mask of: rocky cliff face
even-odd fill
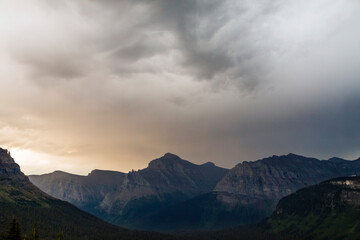
[[[19,165],[15,163],[14,159],[11,157],[10,152],[4,149],[0,148],[0,181],[4,182],[5,181],[15,181],[20,182],[20,181],[24,182],[28,181],[28,179],[21,171]]]
[[[33,175],[29,176],[31,182],[50,195],[60,199],[65,200],[91,213],[96,214],[101,210],[98,205],[107,195],[118,188],[125,179],[126,174],[119,172],[97,170],[93,170],[88,176],[82,176],[66,173],[67,172],[57,171],[49,174],[39,175]]]
[[[337,158],[334,158],[324,162],[314,158],[309,158],[293,154],[281,156],[275,156],[252,162],[244,162],[239,164],[229,171],[229,173],[216,185],[215,192],[224,192],[239,195],[253,196],[255,198],[264,198],[278,200],[282,197],[286,196],[303,187],[315,184],[321,181],[332,178],[342,176],[348,176],[360,173],[360,161],[348,161]]]
[[[120,198],[124,199],[125,198],[143,197],[153,195],[159,198],[163,195],[169,193],[180,193],[187,197],[190,197],[213,190],[218,181],[223,177],[227,170],[208,163],[201,165],[197,165],[184,160],[173,154],[168,153],[163,156],[150,162],[147,168],[139,171],[133,171],[128,173],[119,190],[124,194]]]
[[[281,156],[274,156],[253,162],[244,162],[239,164],[229,171],[218,183],[213,192],[205,194],[178,204],[170,206],[152,218],[150,222],[154,230],[164,230],[169,229],[169,223],[172,230],[202,230],[231,227],[241,224],[255,223],[268,216],[273,212],[279,199],[294,192],[302,187],[312,185],[331,178],[342,176],[349,176],[360,173],[360,160],[349,161],[338,158],[333,158],[323,161],[313,158],[309,158],[293,154]]]
[[[36,222],[40,235],[40,239],[49,240],[56,237],[60,229],[63,233],[65,239],[86,239],[90,240],[101,239],[170,239],[171,237],[149,232],[133,232],[113,225],[105,222],[81,210],[67,202],[59,200],[43,192],[33,185],[26,176],[22,173],[18,164],[17,165],[7,150],[0,148],[0,235],[2,240],[6,232],[10,221],[14,216],[20,222],[22,233],[31,233]],[[116,173],[104,173],[101,171],[95,171],[90,174],[90,181],[102,181],[103,183],[118,177],[123,178]],[[66,176],[70,175],[62,172],[56,172],[53,177],[57,178]],[[110,174],[111,178],[107,178]],[[47,179],[50,180],[49,175]]]
[[[210,192],[221,178],[227,173],[227,169],[220,168],[211,163],[207,163],[202,165],[197,165],[182,159],[174,154],[167,153],[163,157],[154,160],[150,162],[147,168],[137,171],[132,171],[127,174],[107,171],[101,171],[97,170],[86,176],[79,176],[57,171],[53,173],[37,176],[30,176],[31,181],[42,190],[61,199],[68,201],[87,211],[103,218],[113,223],[129,227],[140,227],[135,223],[145,216],[165,206],[185,200],[203,193]]]
[[[189,230],[211,229],[234,226],[239,224],[254,223],[271,214],[280,198],[290,194],[301,188],[335,177],[360,174],[360,160],[348,161],[337,158],[326,160],[320,160],[292,154],[271,157],[252,162],[242,162],[229,171],[218,167],[211,163],[200,165],[193,164],[169,153],[150,162],[147,168],[137,171],[132,171],[127,174],[112,172],[95,171],[88,176],[77,176],[59,172],[38,176],[30,176],[31,180],[44,191],[62,199],[72,202],[81,208],[113,223],[128,227],[168,231],[170,221],[172,225],[172,230],[183,230],[184,226]],[[93,174],[97,176],[96,180],[92,180]]]
[[[301,239],[360,239],[360,177],[343,177],[341,178],[333,179],[308,187],[301,189],[294,193],[281,199],[274,212],[271,217],[267,220],[268,229],[275,233],[291,233]]]

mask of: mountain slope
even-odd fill
[[[265,219],[258,224],[238,226],[233,228],[217,231],[211,231],[189,234],[188,239],[202,239],[213,240],[220,239],[225,240],[229,239],[234,240],[256,239],[263,240],[267,239],[288,240],[351,240],[360,239],[360,177],[342,177],[325,181],[318,184],[303,188],[292,194],[281,199],[271,217]]]
[[[31,182],[50,195],[60,199],[65,200],[90,213],[97,214],[100,210],[99,203],[105,198],[108,193],[113,191],[119,187],[127,175],[121,172],[94,170],[87,176],[82,176],[66,173],[67,172],[57,171],[49,174],[39,175],[33,175],[29,176]]]
[[[313,158],[309,158],[293,154],[289,154],[284,156],[275,156],[252,162],[244,162],[239,164],[230,171],[216,186],[215,191],[243,195],[260,196],[265,198],[278,199],[291,193],[298,189],[336,176],[349,175],[359,173],[360,166],[360,162],[356,161],[336,160],[332,159],[328,161],[323,161]]]
[[[162,157],[151,161],[148,167],[139,171],[132,171],[125,175],[118,175],[118,181],[113,181],[109,191],[105,189],[100,198],[88,196],[88,199],[95,199],[95,205],[81,205],[85,200],[79,203],[72,199],[78,191],[83,195],[84,186],[72,180],[74,176],[56,172],[48,175],[36,176],[31,176],[31,180],[45,191],[50,193],[52,188],[56,192],[51,194],[74,203],[86,210],[112,223],[132,228],[149,230],[168,231],[197,230],[217,229],[257,222],[271,214],[280,198],[290,194],[303,187],[315,184],[331,178],[356,174],[360,174],[360,160],[349,161],[338,158],[332,158],[328,160],[320,160],[292,154],[271,157],[252,162],[242,162],[229,171],[217,167],[210,163],[196,165],[184,160],[173,154],[166,154]],[[70,195],[66,195],[59,185],[69,188]],[[59,173],[63,178],[54,178]],[[83,207],[88,206],[90,210]]]
[[[274,213],[267,221],[268,226],[271,232],[276,233],[286,232],[295,235],[299,239],[355,239],[360,239],[360,177],[347,177],[329,180],[316,185],[302,189],[291,195],[281,199]]]
[[[216,192],[211,192],[209,193],[203,194],[183,202],[166,207],[143,219],[143,223],[144,229],[169,232],[176,231],[187,231],[212,230],[228,228],[230,226],[238,225],[238,222],[255,222],[261,219],[265,216],[269,215],[268,210],[266,201],[263,203],[255,201],[251,198],[252,203],[244,205],[239,204],[233,207],[230,207],[222,202]]]
[[[255,223],[268,216],[273,212],[279,199],[294,192],[302,187],[312,185],[331,178],[342,176],[346,176],[360,173],[360,161],[347,161],[342,159],[336,158],[321,161],[314,158],[309,158],[293,154],[281,156],[274,156],[253,162],[244,162],[237,165],[227,173],[217,185],[213,192],[205,194],[181,203],[170,206],[156,213],[149,217],[152,229],[161,230],[201,230],[216,229],[235,226],[241,224]]]
[[[37,176],[29,176],[31,181],[37,186],[45,192],[62,199],[70,202],[81,208],[115,224],[132,228],[143,229],[143,220],[144,218],[165,207],[191,198],[198,195],[209,192],[214,188],[219,180],[226,174],[228,170],[218,167],[211,163],[206,163],[202,165],[197,165],[182,159],[175,155],[168,153],[163,156],[150,162],[147,168],[137,171],[132,171],[127,174],[112,172],[102,172],[102,178],[94,182],[90,181],[93,173],[88,176],[79,176],[58,172]],[[106,184],[101,183],[101,180],[106,177],[108,179]]]
[[[16,216],[22,226],[23,233],[30,233],[34,223],[37,223],[41,239],[54,239],[61,229],[64,233],[65,239],[155,239],[168,239],[169,237],[153,233],[139,232],[130,231],[107,223],[81,210],[66,202],[54,198],[44,193],[32,184],[26,176],[20,171],[20,167],[16,164],[8,151],[0,148],[0,233],[4,233],[12,217]]]

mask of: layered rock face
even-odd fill
[[[278,204],[275,211],[267,221],[267,229],[275,233],[290,233],[297,237],[296,239],[360,239],[360,181],[360,177],[340,177],[342,178],[331,179],[315,185],[301,189],[294,193],[281,199]]]
[[[109,193],[116,190],[121,184],[123,182],[126,175],[125,173],[109,171],[94,170],[87,176],[82,176],[66,173],[67,172],[57,171],[49,174],[39,175],[33,175],[29,176],[31,182],[50,195],[60,199],[65,200],[91,213],[95,214],[101,211],[99,204]]]
[[[0,233],[4,233],[11,219],[15,216],[21,223],[23,232],[27,233],[31,231],[35,222],[40,230],[41,239],[54,239],[59,230],[63,230],[66,238],[71,239],[99,239],[104,237],[106,239],[125,239],[122,237],[128,233],[125,230],[107,223],[85,212],[80,210],[67,202],[59,200],[43,192],[31,183],[28,178],[22,173],[18,164],[16,164],[9,151],[0,148]]]
[[[226,174],[228,170],[216,166],[212,163],[206,163],[202,165],[197,165],[182,159],[174,154],[167,153],[163,157],[154,160],[150,162],[147,168],[137,171],[132,171],[127,174],[107,171],[108,172],[96,170],[87,176],[81,176],[73,175],[58,171],[53,173],[37,176],[29,176],[32,182],[44,191],[59,198],[70,202],[80,207],[85,210],[103,218],[113,223],[129,227],[140,227],[137,223],[142,218],[168,205],[183,201],[203,193],[209,192],[213,190],[218,181]]]
[[[223,192],[235,195],[242,195],[251,196],[255,198],[260,198],[278,200],[282,197],[286,196],[303,187],[315,184],[328,179],[341,176],[348,176],[360,173],[360,161],[348,161],[337,158],[323,161],[313,158],[309,158],[293,154],[283,156],[275,156],[252,162],[244,162],[239,164],[229,171],[229,173],[219,182],[214,190],[217,192]]]
[[[134,228],[166,231],[211,229],[234,226],[239,224],[254,223],[271,214],[280,198],[290,194],[303,187],[336,177],[360,174],[360,160],[350,161],[337,158],[326,160],[320,160],[292,154],[271,157],[252,162],[242,162],[229,171],[218,167],[211,163],[197,165],[184,160],[175,155],[169,153],[150,162],[147,168],[137,171],[132,171],[127,174],[95,170],[88,176],[78,176],[59,172],[38,176],[29,177],[39,188],[52,195],[71,202],[83,209],[118,225]]]
[[[273,212],[279,199],[290,194],[303,187],[315,184],[328,179],[341,176],[350,176],[356,174],[360,174],[360,160],[350,161],[337,158],[333,158],[328,160],[320,160],[313,158],[309,158],[293,154],[281,156],[274,156],[256,161],[252,162],[244,162],[239,164],[229,171],[218,183],[213,192],[206,194],[200,196],[170,207],[164,210],[150,221],[156,230],[165,230],[171,222],[171,230],[201,230],[231,227],[241,224],[255,223],[268,216]]]
[[[346,205],[358,208],[360,207],[360,177],[341,177],[339,178],[331,179],[309,187],[301,189],[295,193],[281,199],[274,212],[272,217],[282,217],[288,215],[304,215],[322,208],[326,208],[329,210],[338,210]]]
[[[118,201],[126,202],[132,199],[144,197],[155,197],[160,200],[164,197],[170,194],[176,194],[184,199],[186,199],[212,190],[220,179],[224,176],[227,170],[215,166],[214,164],[208,163],[201,165],[197,165],[184,160],[173,154],[167,153],[163,157],[154,160],[149,163],[148,167],[142,170],[129,172],[116,193],[111,202]]]
[[[25,182],[28,181],[28,177],[25,176],[21,171],[19,165],[15,163],[14,159],[11,157],[10,152],[5,149],[0,148],[0,181],[7,181],[16,180],[17,182],[21,181]]]

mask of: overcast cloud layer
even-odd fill
[[[145,167],[150,160],[170,152],[196,163],[212,161],[221,166],[229,168],[245,160],[249,161],[275,154],[295,153],[324,159],[335,156],[353,159],[360,156],[360,2],[356,0],[315,0],[311,1],[267,0],[189,1],[185,0],[133,1],[91,1],[5,0],[0,3],[0,146],[10,148],[26,173],[41,173],[59,169],[85,174],[94,168],[127,171]]]

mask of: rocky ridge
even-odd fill
[[[34,223],[37,223],[39,229],[41,229],[41,239],[54,239],[60,229],[62,229],[66,238],[87,239],[97,239],[101,231],[107,231],[106,235],[115,239],[125,239],[120,236],[127,235],[128,231],[109,224],[87,213],[82,211],[68,203],[52,197],[43,192],[33,185],[26,176],[22,173],[18,164],[16,164],[9,151],[0,148],[0,235],[4,233],[12,217],[16,217],[21,223],[23,232],[28,233],[32,228]],[[1,240],[4,236],[0,236]]]
[[[338,158],[334,158],[327,160],[320,160],[293,154],[279,156],[274,156],[253,162],[244,162],[237,165],[227,173],[221,181],[217,185],[214,190],[219,193],[223,192],[241,196],[241,195],[252,196],[255,198],[260,198],[278,200],[283,197],[290,194],[303,187],[315,184],[328,179],[336,177],[360,174],[360,161],[349,161]]]
[[[328,179],[343,176],[350,176],[356,174],[360,174],[360,160],[350,161],[338,158],[332,158],[328,160],[320,160],[293,154],[280,156],[274,156],[251,162],[244,162],[237,165],[228,172],[219,182],[211,193],[207,193],[186,201],[169,207],[165,209],[151,218],[152,229],[164,231],[170,228],[174,231],[179,230],[204,230],[230,227],[242,224],[255,223],[268,216],[273,212],[279,199],[292,193],[301,188],[315,184]]]
[[[15,163],[14,159],[11,156],[9,151],[5,149],[0,148],[0,160],[1,158],[0,165],[0,179],[2,182],[7,181],[16,180],[17,182],[20,181],[26,182],[28,179],[21,171],[19,165]]]
[[[85,210],[113,223],[128,227],[137,227],[139,226],[135,223],[145,216],[165,206],[186,200],[198,195],[211,191],[222,177],[226,174],[228,170],[216,166],[212,163],[206,163],[201,165],[197,165],[183,159],[173,154],[167,153],[162,157],[151,161],[147,168],[137,171],[132,171],[126,174],[114,172],[97,171],[93,172],[87,176],[78,176],[57,171],[53,173],[36,176],[35,175],[29,176],[32,182],[44,191],[54,196],[74,204]],[[102,176],[96,181],[92,181],[93,175]],[[102,180],[106,176],[106,183]]]
[[[267,228],[274,233],[289,233],[296,237],[295,239],[310,239],[314,240],[319,239],[351,239],[355,240],[360,238],[360,177],[343,177],[332,179],[312,186],[301,189],[292,194],[281,199],[278,204],[275,211],[270,218],[266,220]]]
[[[332,158],[328,160],[320,160],[293,154],[274,156],[251,162],[244,162],[237,165],[229,171],[218,167],[211,163],[197,165],[184,160],[173,154],[167,153],[163,157],[151,161],[147,168],[137,171],[132,171],[127,174],[120,174],[118,180],[113,182],[109,189],[100,188],[101,194],[92,193],[85,199],[92,199],[91,204],[81,205],[85,200],[78,196],[77,191],[86,197],[84,185],[71,179],[79,176],[66,177],[62,172],[64,179],[60,178],[55,181],[47,178],[45,186],[39,179],[45,179],[45,176],[30,176],[31,180],[43,190],[50,193],[49,189],[54,189],[53,195],[74,203],[78,206],[106,220],[119,225],[133,228],[166,231],[211,229],[228,227],[240,224],[254,223],[271,214],[280,198],[290,194],[303,187],[311,185],[336,177],[360,174],[360,160],[350,161],[338,158]],[[64,195],[59,184],[71,190]],[[52,173],[47,176],[54,176],[58,173]],[[82,178],[88,179],[90,175]],[[56,188],[61,190],[56,192]]]

